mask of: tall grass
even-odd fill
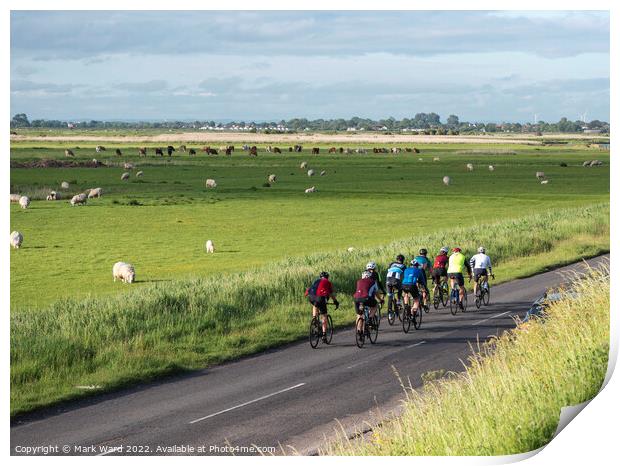
[[[579,237],[585,238],[581,248],[547,256],[541,267],[597,254],[609,248],[609,204],[598,204],[582,208],[552,210],[546,213],[479,226],[448,229],[434,234],[409,238],[376,248],[346,252],[322,253],[275,263],[245,272],[152,285],[113,296],[79,300],[63,300],[41,310],[14,310],[11,315],[11,413],[15,414],[62,400],[84,395],[77,385],[95,385],[107,390],[129,383],[180,370],[197,368],[290,341],[305,335],[308,321],[308,305],[303,296],[305,288],[320,270],[329,270],[344,305],[333,315],[336,326],[351,323],[354,315],[349,308],[349,298],[361,269],[370,258],[386,265],[397,252],[410,256],[423,246],[433,251],[444,245],[459,245],[467,252],[473,252],[482,243],[493,253],[495,274],[506,279],[518,276],[520,265],[510,261],[555,251],[553,245]],[[502,264],[514,264],[509,267],[502,268]]]
[[[609,346],[610,281],[608,271],[592,271],[588,278],[574,281],[577,297],[567,297],[551,306],[546,320],[534,320],[524,323],[482,348],[481,352],[470,358],[467,372],[427,383],[422,392],[409,391],[402,416],[375,428],[370,441],[343,439],[324,453],[350,455],[505,455],[526,452],[542,447],[551,440],[558,424],[561,407],[582,403],[595,396],[600,388],[607,369]]]

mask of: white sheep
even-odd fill
[[[586,160],[588,161],[584,161],[582,165],[584,167],[589,167],[592,161],[590,160]]]
[[[306,193],[312,193],[316,192],[316,190],[315,186],[313,186],[311,187],[306,189],[305,192]]]
[[[60,199],[60,194],[55,191],[49,191],[51,192],[47,195],[46,200],[50,201],[54,201]]]
[[[548,184],[549,180],[545,180],[541,181],[541,184],[545,185]]]
[[[306,169],[308,165],[306,161],[302,162],[300,165],[300,169]]]
[[[350,253],[352,252],[356,249],[354,247],[350,247],[346,250]]]
[[[10,194],[10,202],[18,203],[20,199],[22,196],[19,194]]]
[[[93,158],[92,161],[94,165],[98,165],[99,162],[98,161],[96,158]]]
[[[418,158],[418,161],[423,161],[423,158]]]
[[[494,165],[489,165],[488,168],[489,171],[494,171],[495,169]]]
[[[328,173],[324,170],[320,172],[320,176],[324,176]]]
[[[87,196],[85,193],[81,193],[75,195],[71,198],[70,203],[72,206],[85,204],[87,201]]]
[[[143,171],[138,171],[135,176],[138,177],[142,177],[143,175]]]
[[[70,186],[68,182],[64,181],[61,184],[61,188],[67,190],[65,189],[69,189]]]
[[[440,161],[440,157],[433,157],[433,161]]]
[[[126,170],[130,170],[134,168],[134,165],[132,163],[126,162],[123,165],[124,169]]]
[[[449,186],[451,182],[451,178],[449,176],[445,176],[444,175],[443,180],[444,185]]]
[[[206,245],[206,249],[207,253],[214,253],[214,244],[212,240],[207,240]]]
[[[310,177],[314,176],[315,173],[313,169],[309,169],[311,170],[308,170],[307,175]]]
[[[30,204],[30,199],[26,196],[21,196],[19,200],[19,204],[22,209],[27,209]]]
[[[536,178],[539,180],[541,180],[545,178],[545,173],[541,171],[537,171],[539,172],[536,172]]]
[[[97,197],[98,198],[102,196],[102,188],[98,187],[100,188],[93,188],[88,191],[87,197],[89,198],[93,198]]]
[[[23,236],[20,232],[16,231],[13,231],[10,235],[10,243],[12,247],[16,249],[20,248],[21,245],[23,241]]]
[[[276,176],[275,174],[271,174],[270,176],[269,174],[268,181],[270,183],[275,183],[276,181]]]
[[[134,266],[128,263],[122,262],[116,262],[113,267],[113,281],[115,282],[117,278],[126,283],[133,283],[135,280],[135,271]]]
[[[207,179],[206,182],[206,187],[209,188],[216,188],[217,186],[217,184],[215,180],[213,179]]]
[[[130,176],[131,175],[127,172],[124,172],[121,176],[121,180],[128,180]]]
[[[474,169],[474,167],[472,163],[468,163],[466,166],[467,170],[469,171],[473,171]]]

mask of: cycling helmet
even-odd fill
[[[445,246],[440,249],[440,252],[445,253],[447,254],[449,251],[449,247]]]
[[[418,267],[419,265],[419,264],[415,259],[411,261],[410,264],[414,267]]]
[[[425,248],[421,248],[419,251],[419,254],[423,256],[426,256],[427,254],[427,250]]]
[[[372,273],[368,271],[364,271],[362,274],[362,279],[372,278],[370,277],[372,277]]]
[[[454,247],[456,248],[453,248],[453,252],[461,252],[461,248],[458,247]]]
[[[320,278],[329,278],[329,273],[325,271],[322,271],[320,274]]]
[[[478,253],[480,253],[484,254],[485,252],[485,248],[481,246],[478,249]]]
[[[374,261],[370,261],[366,266],[366,269],[369,270],[375,270],[377,267],[376,263]]]
[[[406,260],[405,259],[404,255],[400,254],[396,256],[396,261],[402,263]]]

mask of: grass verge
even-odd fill
[[[465,252],[473,253],[479,244],[484,244],[493,256],[495,273],[504,281],[523,275],[524,263],[531,274],[552,265],[599,254],[609,250],[609,203],[571,209],[559,209],[515,220],[507,220],[488,225],[451,229],[405,239],[380,247],[354,251],[317,254],[275,263],[246,272],[152,285],[110,297],[60,301],[46,308],[34,311],[11,312],[11,416],[57,402],[91,394],[98,390],[85,392],[77,386],[99,386],[104,391],[179,371],[196,369],[292,341],[306,335],[310,309],[303,296],[304,289],[320,270],[330,270],[336,287],[343,295],[341,309],[333,313],[335,325],[343,326],[354,321],[349,298],[360,271],[370,258],[384,265],[399,251],[409,256],[423,246],[433,251],[445,244],[459,244]]]
[[[403,416],[377,427],[369,440],[344,440],[331,446],[325,453],[335,455],[508,455],[526,452],[542,447],[551,440],[557,427],[561,407],[582,403],[595,396],[600,388],[607,369],[609,346],[610,281],[608,271],[596,270],[585,278],[575,280],[574,286],[577,296],[567,297],[551,306],[545,320],[534,319],[482,346],[480,352],[471,357],[466,372],[426,383],[423,391],[417,392],[408,389]]]

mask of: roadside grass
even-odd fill
[[[545,320],[534,319],[481,346],[468,360],[469,365],[464,373],[449,374],[436,380],[428,380],[420,392],[405,388],[406,398],[402,415],[375,428],[369,437],[351,440],[343,438],[328,447],[322,454],[341,455],[431,456],[436,455],[509,455],[536,450],[551,441],[558,424],[561,407],[579,404],[597,395],[607,371],[609,347],[610,280],[608,271],[592,271],[587,278],[574,279],[573,286],[577,294],[552,304]]]
[[[94,385],[106,391],[179,371],[196,369],[295,340],[306,335],[309,318],[309,306],[303,297],[304,289],[320,270],[330,270],[343,306],[333,314],[335,325],[340,326],[352,324],[354,316],[350,298],[361,268],[370,258],[384,265],[399,251],[410,257],[422,245],[433,251],[444,245],[460,245],[467,254],[473,253],[479,244],[492,245],[495,272],[502,281],[520,276],[524,267],[532,273],[550,266],[609,251],[609,203],[602,203],[577,208],[561,209],[481,225],[433,231],[383,245],[357,249],[352,252],[326,252],[279,260],[242,272],[234,272],[201,278],[152,283],[111,296],[61,300],[39,310],[12,310],[11,315],[11,416],[60,401],[90,395],[75,386]],[[577,247],[570,247],[577,238]]]

